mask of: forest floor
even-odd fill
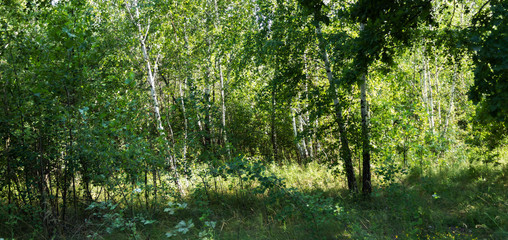
[[[421,175],[420,171],[413,171],[375,188],[372,196],[368,199],[350,194],[345,188],[345,180],[336,178],[332,171],[318,164],[311,163],[305,166],[290,164],[280,166],[275,164],[269,165],[266,170],[283,180],[285,186],[263,191],[258,189],[260,179],[249,183],[249,179],[227,178],[201,179],[201,184],[188,188],[190,192],[184,199],[177,201],[163,213],[162,209],[148,214],[156,221],[138,225],[108,234],[95,235],[99,239],[122,239],[126,238],[149,239],[173,239],[430,239],[508,239],[508,169],[507,165],[487,168],[482,166],[459,169],[447,169],[437,173]],[[263,179],[260,181],[273,181],[274,179]]]
[[[261,175],[244,172],[243,177],[197,177],[182,182],[186,187],[186,196],[179,199],[160,197],[159,204],[143,201],[143,194],[136,195],[129,207],[105,202],[92,204],[81,217],[75,219],[76,224],[69,224],[62,233],[54,239],[508,239],[508,165],[504,164],[494,167],[477,166],[473,167],[443,169],[439,172],[422,174],[418,169],[402,175],[394,175],[388,182],[375,178],[376,185],[370,198],[352,194],[346,188],[345,179],[340,178],[331,170],[317,163],[303,165],[289,164],[272,164],[264,166]],[[30,231],[11,232],[15,239],[32,239],[37,237],[25,235]],[[0,231],[4,236],[8,236],[5,231]],[[251,171],[261,171],[254,167]]]

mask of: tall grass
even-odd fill
[[[94,208],[85,213],[86,223],[79,231],[60,237],[67,239],[167,239],[167,232],[176,233],[170,239],[369,239],[508,239],[508,166],[504,163],[498,166],[486,166],[482,164],[459,167],[450,167],[425,175],[417,168],[398,175],[395,181],[382,184],[379,176],[374,178],[375,188],[370,199],[346,191],[345,179],[336,175],[334,170],[317,163],[302,165],[287,163],[282,165],[268,163],[262,170],[251,168],[261,174],[255,177],[233,172],[226,176],[212,176],[206,166],[198,166],[191,177],[183,179],[186,195],[180,198],[171,197],[170,191],[162,192],[158,203],[150,203],[151,208],[146,208],[141,194],[128,198],[130,202],[118,200],[116,207]],[[8,230],[7,220],[0,224],[0,237],[35,238]],[[194,225],[185,232],[175,228],[180,221],[190,221]],[[174,208],[174,214],[168,213],[168,202],[186,204],[185,208]],[[209,227],[212,222],[216,227]]]

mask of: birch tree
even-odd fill
[[[147,43],[151,28],[151,16],[143,16],[143,20],[140,15],[140,5],[137,0],[134,0],[126,4],[126,9],[130,19],[135,26],[137,31],[136,33],[140,46],[143,60],[145,63],[147,80],[150,86],[150,92],[153,103],[153,108],[158,131],[161,137],[165,139],[167,149],[166,150],[168,161],[172,170],[175,183],[179,191],[182,192],[182,189],[180,185],[176,160],[169,145],[169,141],[164,130],[162,123],[158,98],[157,93],[155,76],[157,75],[158,66],[161,56],[159,52],[153,61],[149,54]],[[143,24],[142,20],[146,21]]]

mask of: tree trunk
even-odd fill
[[[211,120],[210,111],[211,107],[210,96],[210,88],[208,83],[206,83],[205,92],[204,94],[205,108],[204,131],[204,135],[205,143],[204,149],[207,154],[209,154],[212,148],[211,145]]]
[[[308,84],[309,80],[310,82],[310,77],[307,70],[307,58],[305,52],[304,55],[304,66],[306,71],[305,76],[305,96],[306,100],[305,105],[305,115],[304,113],[306,123],[310,126],[310,122],[308,108],[309,97]],[[311,161],[313,157],[313,135],[309,137],[309,140],[307,146],[308,146],[306,150],[308,156],[308,158],[309,156]]]
[[[226,148],[227,152],[229,158],[231,158],[231,154],[230,149],[228,143],[227,133],[226,122],[226,114],[225,97],[225,93],[224,80],[222,71],[221,66],[221,60],[219,59],[218,65],[220,78],[220,82],[221,102],[221,115],[222,131],[222,135],[224,143],[224,147]]]
[[[428,103],[427,104],[427,110],[429,121],[429,126],[433,134],[435,129],[434,124],[435,126],[434,117],[434,111],[433,100],[432,89],[432,85],[428,63],[428,59],[424,56],[424,80],[423,78],[425,89],[425,94]]]
[[[154,203],[152,205],[154,208],[157,204],[158,198],[157,192],[158,188],[157,181],[157,171],[156,167],[154,167],[152,168],[152,172],[153,190],[153,199]]]
[[[362,125],[361,123],[362,133],[362,158],[363,162],[362,167],[362,193],[369,196],[372,191],[370,162],[371,157],[370,152],[370,147],[369,124],[368,106],[367,97],[367,74],[368,68],[366,68],[364,73],[362,74],[361,79],[360,87],[361,91],[361,117]],[[363,31],[365,26],[362,22],[360,26],[360,31]]]
[[[8,187],[7,185],[8,191],[8,204],[9,206],[12,202],[12,194],[11,183],[13,180],[13,176],[11,166],[11,156],[9,155],[6,156],[7,164],[7,178],[6,176]],[[5,150],[6,154],[9,150],[10,146],[10,135],[9,133],[5,142]],[[10,216],[11,212],[11,208],[9,208],[8,213]]]
[[[221,64],[221,58],[219,55],[218,60],[218,65],[220,81],[221,106],[221,113],[222,135],[225,149],[226,147],[227,153],[229,158],[231,158],[231,153],[228,144],[227,138],[226,119],[226,111],[225,100],[224,79]],[[218,26],[220,25],[220,20],[217,2],[217,0],[214,0],[214,4],[216,17],[215,27],[218,32],[219,32]]]
[[[365,195],[369,195],[372,191],[371,178],[370,161],[371,157],[370,152],[370,146],[369,125],[368,106],[366,88],[367,90],[367,79],[366,74],[362,74],[361,93],[361,108],[362,130],[362,151],[363,149],[362,156],[363,161],[362,168],[362,193]]]
[[[135,7],[135,19],[132,15],[129,8],[129,12],[131,19],[138,29],[138,39],[140,43],[141,48],[146,67],[148,81],[150,85],[150,90],[153,103],[155,117],[159,134],[166,139],[166,149],[170,166],[173,171],[174,179],[176,185],[181,194],[182,190],[179,180],[179,176],[176,165],[176,159],[172,156],[169,145],[169,141],[166,136],[162,124],[158,101],[154,76],[148,51],[147,52],[146,41],[147,36],[143,36],[144,31],[145,32],[148,34],[150,26],[148,24],[146,31],[143,30],[141,23],[137,20],[139,20],[139,11],[138,7],[137,0],[134,0],[132,6],[129,7]]]
[[[275,84],[273,84],[272,91],[272,104],[271,123],[271,133],[272,151],[272,156],[274,161],[277,162],[278,160],[278,151],[277,142],[276,125],[275,127],[276,121],[276,89]]]
[[[309,157],[308,148],[307,150],[307,145],[305,137],[302,137],[301,144],[305,158],[307,158]],[[300,132],[303,132],[304,130],[304,120],[302,116],[300,114],[299,118],[299,122]]]
[[[292,114],[292,122],[293,130],[296,146],[298,150],[299,157],[302,159],[306,157],[304,155],[302,149],[298,141],[296,141],[296,140],[298,136],[296,121],[296,112],[294,108],[291,108]]]
[[[316,30],[319,42],[319,47],[322,54],[322,57],[325,64],[325,68],[330,87],[330,92],[332,96],[334,103],[335,119],[338,125],[339,129],[339,134],[341,145],[340,154],[344,162],[345,171],[349,190],[353,192],[357,192],[358,190],[352,162],[352,157],[346,133],[345,123],[342,114],[342,107],[339,100],[337,92],[337,86],[333,77],[328,57],[326,50],[326,44],[322,35],[321,30],[319,23],[316,23]]]
[[[180,81],[179,88],[182,111],[182,115],[184,122],[184,139],[182,153],[182,159],[185,164],[186,160],[187,148],[188,134],[188,121],[186,115],[186,110],[185,106],[184,97],[185,97],[184,92],[182,88],[182,84]],[[186,85],[186,81],[185,79],[185,83]]]
[[[448,130],[450,119],[452,115],[451,114],[453,110],[454,106],[455,84],[456,86],[456,75],[458,74],[456,70],[455,69],[454,73],[451,90],[450,91],[450,97],[448,110],[446,116],[445,122],[445,126],[443,132],[444,135]]]

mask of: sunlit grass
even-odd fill
[[[194,167],[193,175],[180,179],[186,195],[176,198],[174,184],[168,179],[164,179],[166,188],[159,189],[157,201],[149,194],[148,203],[145,198],[147,189],[141,184],[135,185],[122,184],[123,193],[109,200],[119,204],[115,210],[95,211],[86,211],[80,214],[88,219],[88,225],[70,228],[72,233],[61,238],[72,239],[167,239],[166,235],[181,221],[192,220],[194,225],[187,233],[174,236],[170,239],[199,239],[199,234],[206,230],[204,223],[210,221],[215,223],[215,227],[209,231],[211,239],[505,239],[508,235],[508,219],[507,164],[488,168],[480,164],[469,167],[453,168],[423,176],[418,168],[401,175],[391,184],[380,185],[379,179],[374,175],[374,191],[369,199],[349,193],[346,189],[345,178],[336,176],[332,169],[317,163],[302,165],[291,163],[266,165],[265,175],[274,175],[283,180],[284,186],[262,191],[255,191],[260,185],[259,179],[242,179],[236,174],[225,177],[213,177],[207,173],[210,169],[203,165]],[[120,214],[122,221],[135,224],[106,231],[114,223],[106,221],[106,214]],[[169,201],[189,204],[185,209],[177,210],[173,216],[164,211]],[[16,235],[20,239],[31,238],[27,235]],[[149,224],[144,224],[143,220],[156,220]]]

